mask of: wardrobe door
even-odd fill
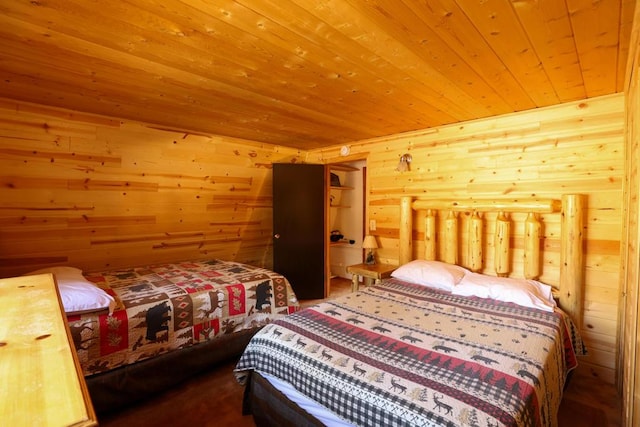
[[[283,274],[290,282],[299,299],[312,299],[325,298],[326,268],[326,225],[325,217],[326,191],[325,165],[308,164],[276,163],[273,167],[273,237],[274,271]]]

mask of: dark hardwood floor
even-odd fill
[[[243,387],[236,382],[232,371],[236,361],[231,360],[208,373],[134,407],[113,414],[99,415],[99,422],[102,427],[130,426],[141,427],[162,425],[179,427],[184,426],[192,427],[213,426],[254,427],[255,424],[250,416],[241,416]],[[620,402],[614,387],[587,376],[574,375],[565,392],[559,415],[559,427],[621,427]],[[350,292],[351,282],[345,279],[332,280],[332,298],[345,292]],[[305,301],[303,305],[309,305],[314,301]]]

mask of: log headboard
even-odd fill
[[[561,199],[495,199],[443,200],[403,197],[400,202],[399,261],[401,265],[414,259],[414,240],[418,241],[424,252],[416,258],[442,261],[463,266],[473,271],[500,276],[512,276],[519,272],[527,279],[539,279],[553,286],[561,308],[568,313],[580,328],[582,319],[584,264],[583,243],[584,215],[586,200],[584,195],[563,195]],[[414,217],[421,220],[414,230]],[[547,223],[551,224],[546,233],[542,231]],[[437,215],[441,220],[436,223]]]

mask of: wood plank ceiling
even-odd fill
[[[0,96],[146,122],[160,127],[228,136],[308,149],[609,94],[623,91],[631,23],[637,0],[182,0],[11,0],[0,2]]]

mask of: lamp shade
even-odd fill
[[[363,241],[362,248],[367,249],[373,249],[378,248],[378,246],[375,237],[372,235],[366,235]]]

